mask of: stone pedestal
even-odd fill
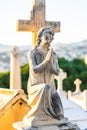
[[[14,123],[13,125],[16,130],[80,130],[80,129],[77,125],[70,123],[70,122],[64,125],[59,126],[57,125],[52,125],[42,126],[32,127],[34,126],[31,127],[27,126],[29,125],[22,122],[16,122],[18,123]]]

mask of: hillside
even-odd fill
[[[54,49],[58,56],[59,57],[64,57],[69,60],[71,60],[75,58],[83,58],[86,54],[87,56],[87,40],[83,40],[85,41],[82,41],[74,43],[67,44],[59,43],[52,44]],[[9,46],[1,44],[0,45],[0,71],[5,71],[9,69],[10,67],[10,48],[13,46]],[[26,64],[24,63],[28,63],[27,54],[31,47],[32,46],[22,46],[18,47],[20,48],[20,59],[21,65]]]
[[[75,58],[83,58],[86,54],[87,56],[87,40],[84,40],[84,41],[73,43],[68,44],[64,44],[60,43],[55,46],[54,47],[55,50],[59,58],[60,57],[64,57],[69,60],[71,60]]]

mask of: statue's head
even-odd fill
[[[37,41],[37,46],[39,46],[41,42],[41,40],[43,36],[44,34],[46,39],[46,40],[50,40],[49,39],[48,35],[51,35],[52,36],[52,40],[53,40],[54,32],[51,28],[47,27],[45,27],[41,28],[38,32]]]
[[[47,32],[53,35],[54,37],[54,32],[51,28],[47,27],[45,27],[41,28],[38,32],[38,37],[40,40],[44,32]]]

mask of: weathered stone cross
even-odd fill
[[[81,91],[80,88],[80,86],[82,82],[81,80],[77,78],[74,82],[75,86],[76,84],[76,88],[75,92],[78,93]]]
[[[60,30],[60,22],[50,21],[45,21],[45,0],[32,0],[33,10],[32,8],[31,15],[31,20],[18,20],[17,23],[17,31],[25,31],[32,32],[32,41],[34,46],[36,42],[37,34],[38,30],[42,27],[47,26],[51,28],[56,32],[59,32]]]

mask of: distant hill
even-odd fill
[[[55,43],[52,45],[54,49],[55,52],[57,53],[58,57],[63,57],[69,60],[71,60],[75,58],[83,58],[86,54],[87,56],[87,40],[83,40],[85,41],[76,42],[68,44],[59,43]],[[10,67],[10,50],[12,47],[13,46],[9,46],[1,44],[0,45],[0,72],[8,70]],[[31,48],[31,46],[30,46],[24,45],[26,46],[21,46],[19,47],[20,51],[20,59],[21,65],[25,65],[23,64],[28,63],[27,54],[28,52]]]
[[[85,41],[76,42],[68,44],[58,43],[57,43],[53,46],[59,58],[60,57],[64,57],[69,60],[71,60],[75,58],[83,58],[86,54],[87,56],[87,40],[83,40]]]

